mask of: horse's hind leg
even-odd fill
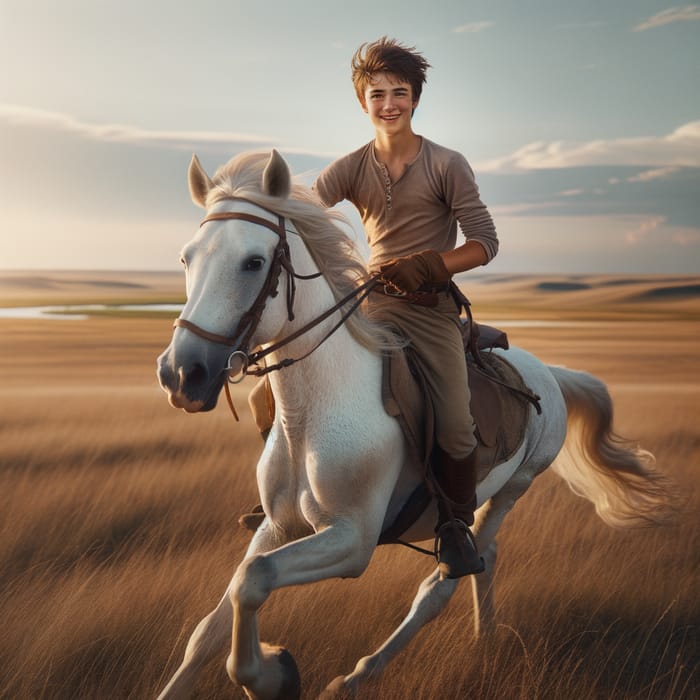
[[[355,668],[349,675],[336,678],[321,695],[319,700],[329,700],[339,695],[344,696],[356,694],[361,684],[372,675],[378,675],[396,655],[408,645],[423,626],[432,620],[443,611],[455,590],[459,581],[454,579],[441,579],[437,568],[431,575],[422,582],[409,612],[396,630],[374,653],[359,660]]]
[[[336,678],[321,695],[319,700],[330,700],[335,697],[356,694],[364,681],[373,675],[379,675],[392,659],[410,643],[422,627],[439,615],[447,605],[459,581],[447,579],[441,580],[437,568],[421,585],[409,612],[396,630],[374,653],[359,660],[355,668],[349,675]],[[484,558],[486,566],[485,572],[471,577],[474,595],[475,632],[477,637],[480,629],[480,612],[484,622],[489,623],[493,616],[493,581],[496,558],[496,535],[505,517],[518,499],[527,491],[535,475],[541,470],[529,466],[520,468],[507,484],[485,504],[477,513],[474,529],[478,549]]]
[[[494,579],[497,556],[497,546],[496,537],[505,517],[511,510],[518,499],[527,491],[534,477],[540,470],[521,467],[504,487],[490,499],[477,511],[475,524],[473,528],[477,543],[477,547],[485,562],[485,570],[482,574],[472,577],[472,584],[474,611],[474,629],[475,637],[479,636],[483,630],[487,630],[492,627],[494,615]]]

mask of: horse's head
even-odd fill
[[[274,338],[287,318],[288,312],[284,302],[286,281],[280,273],[288,255],[284,219],[265,207],[246,199],[246,192],[257,192],[265,202],[288,197],[291,186],[291,176],[287,164],[275,150],[267,162],[258,161],[257,176],[234,194],[227,193],[220,185],[217,172],[212,182],[194,155],[189,170],[189,186],[193,201],[207,210],[196,236],[183,249],[181,259],[186,271],[187,302],[176,324],[171,343],[158,359],[158,375],[161,386],[168,394],[171,405],[192,412],[213,409],[230,369],[253,347]]]

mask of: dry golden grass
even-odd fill
[[[169,407],[155,380],[155,359],[171,337],[169,321],[111,319],[83,321],[0,321],[0,697],[17,699],[152,698],[179,662],[189,633],[221,596],[249,540],[235,520],[257,500],[253,469],[261,445],[245,409],[237,426],[223,405],[207,415],[188,416]],[[409,649],[363,694],[364,698],[434,700],[473,697],[488,699],[687,699],[699,697],[700,543],[698,479],[700,342],[697,305],[686,297],[669,301],[667,306],[598,298],[594,289],[578,306],[562,291],[545,304],[529,282],[490,284],[493,299],[505,301],[516,283],[519,317],[582,318],[598,310],[609,320],[601,326],[508,329],[511,340],[548,361],[592,371],[607,382],[615,399],[618,431],[639,440],[657,455],[660,469],[676,478],[687,504],[676,526],[656,530],[613,531],[598,520],[589,504],[571,494],[552,472],[542,476],[509,516],[500,534],[496,594],[498,627],[476,644],[471,639],[471,589],[464,582],[442,618],[423,631]],[[384,640],[403,616],[421,579],[432,569],[432,561],[408,551],[380,547],[365,575],[358,580],[336,581],[275,592],[260,616],[264,639],[285,644],[296,657],[302,673],[305,697],[310,698]],[[197,699],[243,698],[224,675],[223,660],[201,678]],[[168,297],[155,279],[145,277],[142,288],[91,289],[115,299]],[[474,289],[477,316],[490,286],[484,283]],[[488,317],[508,319],[508,308],[493,303]],[[31,300],[53,302],[57,297],[45,291]],[[238,390],[238,407],[244,409],[245,385]],[[676,320],[660,321],[670,307]],[[533,305],[523,305],[525,293],[532,293]]]

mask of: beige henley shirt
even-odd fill
[[[372,142],[332,163],[322,171],[313,186],[326,206],[332,206],[345,199],[355,205],[361,215],[371,252],[369,267],[373,270],[388,260],[427,249],[445,252],[455,248],[457,239],[457,222],[466,240],[477,240],[483,247],[490,261],[497,253],[498,241],[494,223],[480,196],[471,167],[461,154],[422,138],[421,147],[415,159],[407,165],[403,173],[395,182],[391,182],[387,168],[376,159]]]

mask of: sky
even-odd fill
[[[113,0],[0,0],[0,265],[0,269],[178,269],[179,249],[194,235],[202,212],[189,199],[186,167],[195,152],[210,173],[241,150],[278,148],[299,178],[309,185],[327,162],[372,140],[373,132],[353,93],[349,66],[352,53],[362,43],[387,35],[420,49],[432,65],[414,121],[414,131],[464,154],[474,169],[481,194],[496,223],[502,248],[486,271],[500,273],[623,273],[694,274],[700,272],[700,5],[647,0],[495,0],[487,1],[256,0]],[[361,226],[349,207],[344,207],[362,241]]]

